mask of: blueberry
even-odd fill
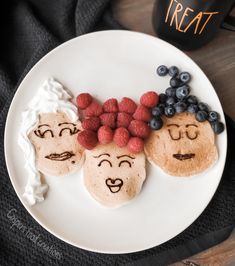
[[[186,98],[180,99],[175,98],[178,100],[176,101],[183,102],[187,105],[188,105]]]
[[[215,122],[211,122],[211,125],[213,130],[215,134],[219,134],[223,132],[224,130],[224,124],[223,123],[218,121],[213,121]]]
[[[174,105],[176,113],[181,113],[185,111],[186,111],[187,106],[185,102],[178,102]]]
[[[165,108],[165,104],[163,104],[161,103],[156,106],[163,108],[164,109]],[[164,113],[164,112],[163,111],[163,113]]]
[[[209,111],[209,106],[205,103],[201,102],[198,104],[199,110],[207,112]]]
[[[168,97],[166,101],[166,105],[174,105],[176,103],[176,99],[173,97]]]
[[[189,104],[197,104],[198,102],[197,97],[193,95],[189,95],[191,96],[188,96],[187,101]]]
[[[175,114],[175,110],[173,106],[168,106],[166,107],[165,108],[165,115],[170,118],[171,116],[172,118]]]
[[[163,93],[159,94],[159,102],[161,103],[165,103],[167,98],[167,95]]]
[[[215,111],[210,111],[208,114],[208,121],[211,122],[217,121],[219,118],[219,114]]]
[[[199,110],[196,114],[196,120],[200,122],[202,122],[206,121],[208,116],[207,112]]]
[[[176,97],[181,100],[182,99],[186,98],[189,94],[190,93],[190,89],[188,85],[184,85],[182,86],[177,88],[176,91]]]
[[[189,113],[193,113],[193,114],[197,113],[198,109],[198,106],[195,104],[190,104],[189,106],[188,104],[187,110]]]
[[[165,94],[169,97],[175,97],[176,93],[176,89],[171,87],[170,87],[166,89]]]
[[[182,84],[182,83],[178,78],[174,77],[173,76],[170,80],[170,86],[174,88],[180,87]]]
[[[159,117],[153,117],[150,121],[149,126],[150,124],[150,128],[154,130],[158,130],[162,128],[163,124],[163,122],[161,118]]]
[[[159,104],[159,105],[153,108],[152,110],[152,114],[155,118],[156,117],[160,116],[164,114],[164,110],[165,106],[163,104]]]
[[[157,74],[160,76],[166,76],[168,73],[168,68],[164,65],[160,65],[157,69]]]
[[[191,75],[187,72],[182,72],[181,74],[180,72],[179,79],[184,83],[188,83],[191,79]]]
[[[169,75],[172,77],[174,77],[178,75],[179,71],[179,69],[175,66],[171,66],[169,69]]]

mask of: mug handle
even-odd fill
[[[224,21],[221,25],[221,28],[232,31],[235,31],[235,16],[233,16],[229,14],[228,14]],[[234,4],[231,9],[230,12],[231,13],[235,7],[235,4]]]

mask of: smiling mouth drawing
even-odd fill
[[[68,151],[64,152],[60,154],[54,153],[50,153],[52,154],[46,156],[44,157],[50,160],[60,161],[64,161],[72,157],[72,156],[76,156],[75,155],[73,152],[69,152]]]
[[[195,154],[191,153],[187,154],[173,154],[173,157],[176,159],[181,161],[194,158],[195,156]]]
[[[123,182],[122,179],[118,178],[114,179],[108,178],[105,182],[108,187],[110,191],[110,192],[115,193],[119,192],[122,186],[123,186]]]

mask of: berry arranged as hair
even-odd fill
[[[157,74],[162,77],[167,75],[171,76],[170,81],[170,87],[165,90],[165,93],[161,93],[159,96],[159,103],[152,108],[152,118],[149,124],[152,130],[158,130],[162,128],[163,124],[163,120],[160,118],[164,115],[167,117],[172,117],[178,113],[187,112],[191,113],[195,115],[195,119],[200,122],[208,121],[210,123],[213,130],[215,134],[220,134],[224,129],[224,124],[218,120],[220,119],[218,112],[209,109],[211,108],[205,102],[200,102],[196,96],[190,94],[190,87],[188,84],[191,80],[191,75],[187,72],[181,72],[180,74],[178,67],[174,66],[168,68],[164,65],[162,65],[157,68]]]
[[[82,93],[77,96],[77,105],[79,110],[83,115],[82,126],[83,130],[78,135],[78,142],[85,148],[89,150],[95,148],[98,143],[102,144],[106,144],[113,142],[120,147],[124,147],[126,146],[131,153],[138,153],[143,151],[144,147],[144,140],[149,137],[150,131],[149,122],[151,118],[151,108],[155,106],[158,102],[159,98],[156,92],[151,91],[142,95],[140,99],[140,104],[138,104],[132,99],[124,96],[120,102],[115,98],[111,98],[105,101],[102,105],[88,93]]]

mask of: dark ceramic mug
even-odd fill
[[[182,49],[187,50],[199,48],[211,40],[215,35],[221,26],[224,28],[234,31],[235,29],[235,18],[228,15],[234,6],[235,0],[156,0],[153,12],[153,25],[156,32],[159,37],[177,46]]]

